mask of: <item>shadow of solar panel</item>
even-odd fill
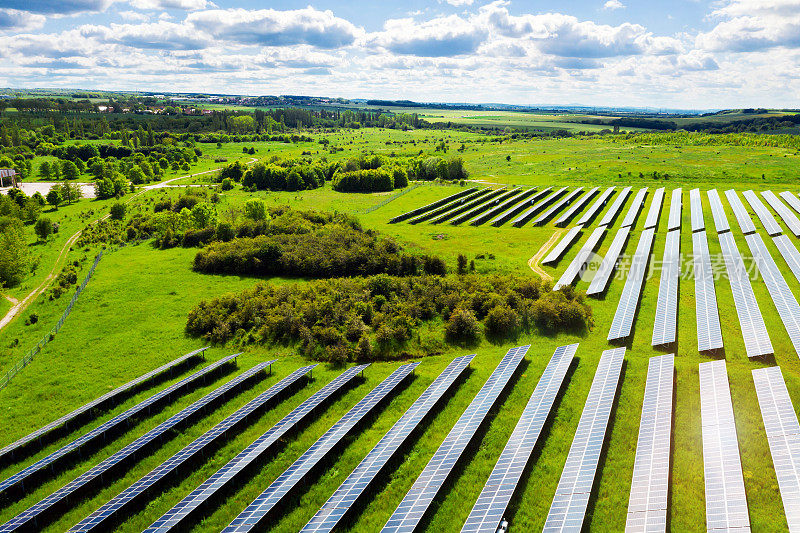
[[[632,189],[631,187],[626,187],[620,191],[620,192],[616,199],[605,213],[599,224],[601,226],[607,226],[612,224],[624,204]]]
[[[582,226],[575,226],[569,230],[559,242],[542,261],[542,264],[548,264],[557,262],[563,255],[570,246],[578,237],[582,229]]]
[[[462,533],[473,532],[493,533],[497,530],[509,504],[553,406],[558,393],[562,387],[567,373],[578,347],[578,343],[558,347],[544,371],[502,453],[462,528]]]
[[[690,201],[691,229],[693,233],[705,229],[705,225],[702,208],[702,201],[699,189],[692,189],[690,192]]]
[[[775,219],[766,207],[752,190],[743,191],[743,195],[751,206],[769,235],[772,236],[782,234],[782,229]]]
[[[530,345],[510,349],[484,385],[453,427],[381,531],[398,533],[414,531],[427,510],[490,410],[508,384],[528,350]]]
[[[499,214],[532,195],[536,191],[536,187],[518,190],[515,194],[497,205],[475,217],[470,223],[470,225],[477,226],[484,223],[493,217]]]
[[[157,484],[169,476],[175,474],[178,469],[193,458],[204,453],[207,447],[225,437],[228,432],[242,423],[245,419],[309,373],[317,365],[309,365],[296,370],[246,404],[147,474],[70,529],[69,532],[84,532],[96,530],[103,527],[119,513],[144,495]]]
[[[204,396],[110,456],[98,464],[26,510],[16,516],[0,527],[0,532],[7,532],[25,528],[38,527],[45,514],[54,511],[56,507],[62,507],[70,500],[76,501],[81,490],[93,483],[101,482],[103,474],[113,468],[118,469],[138,452],[174,428],[178,426],[230,391],[234,390],[275,362],[270,361],[257,365]]]
[[[774,353],[761,312],[754,294],[748,273],[740,256],[738,248],[731,233],[727,232],[719,235],[721,250],[724,259],[738,317],[748,357],[759,357]]]
[[[0,464],[8,459],[12,459],[16,451],[30,443],[41,438],[53,431],[64,426],[97,408],[142,384],[180,365],[190,359],[200,357],[207,347],[205,347],[186,354],[131,381],[107,393],[69,413],[7,446],[0,450]]]
[[[590,223],[593,219],[606,204],[615,191],[616,187],[612,186],[606,189],[582,216],[577,223],[579,225],[585,226]]]
[[[617,232],[607,252],[593,278],[587,290],[587,295],[594,296],[602,294],[607,288],[610,278],[613,273],[618,261],[618,259],[626,243],[631,230],[631,227],[622,227]]]
[[[378,475],[422,421],[468,367],[474,355],[455,358],[384,436],[305,526],[302,531],[316,532],[325,531],[332,531],[353,505],[364,493]]]
[[[545,208],[564,194],[565,194],[568,189],[567,187],[563,187],[557,190],[538,202],[511,221],[511,224],[518,227],[524,224],[535,214]]]
[[[148,409],[173,394],[185,391],[189,385],[235,359],[239,354],[235,354],[224,358],[179,381],[171,386],[153,395],[93,429],[40,460],[27,467],[0,483],[0,494],[4,494],[13,488],[22,487],[26,484],[30,487],[33,476],[46,468],[55,468],[63,459],[104,435],[111,430],[126,422],[133,416]]]
[[[536,218],[533,223],[535,225],[542,225],[553,216],[571,202],[579,195],[583,192],[583,187],[578,187],[563,198],[554,204],[548,209]]]
[[[665,194],[665,189],[664,187],[655,190],[645,222],[644,229],[655,228],[658,224]]]
[[[670,457],[674,382],[674,353],[650,358],[649,363],[633,472],[626,524],[626,533],[666,531],[666,524],[669,485]]]
[[[674,343],[676,339],[678,300],[678,288],[681,270],[680,245],[680,228],[667,233],[662,264],[652,340],[652,345],[657,346]]]
[[[756,232],[756,228],[751,218],[736,192],[735,190],[726,190],[725,194],[732,209],[743,234],[748,234]]]
[[[730,226],[718,192],[714,189],[707,191],[708,197],[716,230],[719,234],[730,230]]]
[[[318,408],[334,394],[354,379],[370,365],[366,364],[349,368],[321,388],[263,434],[182,500],[151,525],[146,531],[150,533],[158,532],[163,533],[176,529],[184,529],[188,518],[210,499],[243,475],[247,468],[261,458],[282,438],[304,421],[312,417]]]
[[[558,290],[564,286],[572,284],[587,264],[592,258],[594,252],[606,231],[606,226],[600,226],[594,229],[594,230],[578,253],[562,275],[558,282],[554,285],[553,290]]]
[[[480,206],[498,196],[506,192],[506,187],[502,187],[492,190],[486,194],[457,206],[437,216],[430,220],[430,224],[437,224],[451,219],[454,217],[470,210],[477,206]]]
[[[692,234],[693,244],[693,264],[695,283],[696,320],[697,324],[698,350],[702,352],[721,349],[723,345],[719,315],[714,283],[714,274],[709,253],[706,232],[702,230]]]
[[[624,347],[604,351],[602,355],[588,396],[547,517],[543,529],[543,533],[550,533],[581,530],[606,435],[607,427],[619,382],[625,351]]]
[[[654,228],[649,228],[642,231],[630,268],[607,339],[609,341],[625,339],[630,336],[646,273],[654,237]]]
[[[588,191],[577,201],[554,222],[555,226],[564,226],[599,192],[599,187],[594,187]]]
[[[486,195],[492,190],[488,188],[483,188],[467,195],[458,198],[441,206],[420,214],[408,220],[410,224],[416,224],[430,219],[450,211],[469,202]]]
[[[482,202],[476,206],[457,216],[451,221],[451,224],[456,225],[469,220],[475,216],[501,203],[510,198],[514,197],[520,193],[522,189],[515,188],[484,202]]]
[[[452,195],[446,197],[442,199],[399,215],[389,220],[389,223],[396,223],[413,217],[447,204],[455,200],[472,193],[478,190],[477,187],[471,187]]]
[[[699,364],[699,370],[706,506],[706,526],[708,531],[736,531],[749,530],[750,525],[735,425],[725,361],[719,360]]]
[[[762,191],[761,194],[767,202],[781,218],[790,230],[796,237],[800,237],[800,220],[791,209],[784,204],[772,191]]]
[[[394,390],[412,373],[419,363],[412,363],[401,366],[371,391],[327,431],[283,473],[223,530],[227,533],[249,531],[257,527],[284,498],[298,486],[301,482],[334,448],[340,442]]]
[[[682,188],[672,190],[669,216],[668,219],[668,225],[667,230],[670,231],[681,228],[682,204]]]
[[[638,216],[642,208],[648,191],[648,187],[641,188],[634,197],[626,215],[621,224],[621,227],[632,227],[635,223]]]
[[[767,368],[754,369],[752,373],[761,412],[777,478],[789,531],[795,533],[800,531],[800,426],[785,383],[780,368],[775,366]]]

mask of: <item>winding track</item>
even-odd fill
[[[542,246],[533,257],[529,259],[528,264],[532,271],[540,276],[543,280],[553,281],[553,277],[548,274],[547,272],[542,269],[539,263],[541,260],[555,244],[559,238],[566,230],[564,229],[557,229],[552,235]]]

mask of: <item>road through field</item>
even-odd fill
[[[553,281],[553,278],[545,271],[541,267],[539,263],[545,255],[554,245],[564,232],[563,228],[555,231],[551,237],[544,243],[534,256],[529,259],[528,264],[532,271],[540,276],[543,280]]]

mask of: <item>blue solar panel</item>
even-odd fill
[[[751,206],[769,235],[773,236],[782,234],[782,229],[768,209],[764,205],[755,193],[751,190],[743,191],[743,195]]]
[[[559,226],[566,225],[575,215],[579,211],[599,192],[598,186],[591,189],[577,201],[554,222],[554,225]]]
[[[0,450],[0,463],[14,457],[19,449],[61,427],[78,418],[82,419],[95,409],[101,407],[112,400],[163,373],[180,365],[190,359],[199,358],[207,348],[201,348],[176,359],[141,376],[109,392],[69,413],[7,446]]]
[[[788,207],[771,191],[762,191],[761,194],[767,202],[779,215],[789,229],[796,237],[800,237],[800,220],[794,212]]]
[[[415,529],[450,474],[492,407],[508,384],[528,350],[530,346],[522,346],[509,350],[481,389],[451,430],[385,525],[383,531],[389,533],[411,532]]]
[[[625,187],[620,193],[604,215],[599,224],[601,226],[610,225],[615,219],[625,202],[632,189],[631,187]]]
[[[569,230],[559,242],[548,254],[542,261],[542,264],[548,264],[557,262],[563,255],[574,241],[578,238],[582,230],[582,226],[575,226]]]
[[[484,188],[473,192],[469,193],[441,206],[425,212],[413,217],[409,221],[410,224],[416,224],[425,221],[456,208],[458,206],[462,206],[471,201],[484,196],[492,190],[488,188]]]
[[[554,204],[548,209],[537,217],[533,222],[534,225],[542,225],[564,207],[574,200],[583,191],[583,187],[578,187],[563,198]]]
[[[650,206],[644,225],[644,229],[655,228],[658,224],[665,194],[665,189],[662,187],[654,191],[653,199]]]
[[[499,204],[503,203],[510,198],[516,197],[522,190],[517,187],[478,205],[455,217],[451,222],[451,224],[456,225],[465,222],[479,214],[496,206]]]
[[[627,213],[621,224],[621,227],[633,227],[642,208],[648,191],[648,187],[644,187],[637,192]]]
[[[199,455],[205,453],[205,448],[224,437],[228,432],[236,427],[252,414],[309,373],[317,365],[309,365],[298,369],[237,410],[218,424],[178,452],[70,529],[69,532],[88,532],[103,527],[120,512],[170,475],[174,475],[177,469]]]
[[[181,380],[160,392],[155,394],[102,424],[54,452],[3,481],[0,485],[0,495],[5,493],[13,488],[21,487],[27,483],[30,487],[30,481],[34,475],[46,468],[52,468],[64,458],[106,434],[110,430],[124,423],[131,417],[149,408],[174,393],[184,391],[189,385],[223,365],[233,360],[239,354],[235,354],[222,359]]]
[[[88,485],[102,480],[102,475],[112,468],[118,468],[140,450],[189,418],[228,392],[239,387],[253,376],[271,365],[274,361],[259,364],[235,378],[193,403],[132,442],[97,465],[10,520],[0,527],[0,532],[7,532],[36,525],[43,515],[52,511],[58,506],[63,506],[70,498],[75,502],[80,491]]]
[[[624,339],[630,336],[646,273],[654,237],[654,227],[643,230],[635,253],[632,259],[631,265],[612,323],[607,339],[610,341]]]
[[[317,408],[370,365],[366,364],[349,368],[311,396],[257,439],[150,526],[145,532],[152,533],[156,532],[163,533],[176,529],[185,528],[186,519],[200,508],[213,496],[239,478],[249,465],[259,459],[290,431],[312,415]]]
[[[474,354],[456,358],[434,381],[384,436],[305,526],[302,531],[315,532],[332,531],[358,499],[365,493],[372,482],[427,415],[437,404],[470,364]]]
[[[730,226],[718,192],[714,189],[707,191],[707,194],[709,201],[715,226],[718,233],[726,232],[730,230]]]
[[[553,286],[553,291],[558,290],[565,286],[572,284],[594,255],[594,251],[607,230],[605,226],[600,226],[594,229],[594,230],[560,278],[557,283]]]
[[[477,187],[471,187],[432,203],[402,214],[390,219],[389,223],[394,223],[402,221],[442,206],[444,205],[476,191]]]
[[[331,451],[343,439],[355,428],[359,421],[370,414],[377,406],[387,396],[412,373],[419,363],[404,364],[396,370],[349,411],[321,437],[243,511],[222,531],[228,533],[249,531],[257,527],[270,513]]]
[[[509,503],[515,491],[552,408],[578,347],[578,343],[569,345],[558,347],[544,371],[524,411],[462,529],[462,533],[487,531],[492,532],[496,531],[506,512]]]
[[[667,230],[670,231],[681,228],[682,202],[682,189],[679,188],[672,191],[670,209]]]
[[[430,220],[431,224],[437,224],[449,220],[457,215],[459,215],[485,203],[499,195],[506,193],[506,187],[502,187],[497,189],[492,190],[488,193],[470,201],[468,201],[449,210],[441,214]]]
[[[705,229],[705,225],[702,208],[702,203],[700,191],[699,189],[692,189],[690,192],[691,225],[692,232],[696,232]]]
[[[737,194],[735,190],[726,190],[725,194],[732,209],[735,217],[741,229],[742,233],[747,234],[756,232],[756,228],[749,214]]]
[[[536,205],[539,200],[550,193],[552,189],[551,187],[546,187],[529,198],[500,214],[490,221],[490,224],[496,227],[500,226],[513,217],[532,206]]]
[[[678,303],[678,292],[681,269],[680,244],[680,228],[667,232],[659,285],[659,289],[653,330],[652,345],[657,346],[674,343],[676,339]]]
[[[693,261],[695,284],[696,317],[698,344],[698,351],[708,351],[721,349],[723,345],[718,306],[714,283],[714,273],[710,258],[707,237],[705,230],[701,230],[692,234],[693,242]]]
[[[773,241],[787,264],[792,271],[796,279],[800,282],[800,252],[797,248],[786,235],[781,235],[773,238]]]
[[[536,187],[523,189],[517,189],[516,194],[474,218],[469,224],[476,226],[481,224],[504,212],[512,206],[521,202],[525,199],[530,196],[536,191]]]
[[[534,205],[512,220],[511,224],[515,226],[520,226],[527,222],[528,219],[555,201],[564,194],[565,194],[568,188],[566,187],[562,187]]]
[[[611,276],[618,263],[618,259],[626,243],[632,228],[623,225],[617,232],[606,254],[596,272],[587,291],[587,295],[596,296],[601,294],[606,290]]]
[[[613,186],[606,189],[582,216],[577,223],[579,225],[585,226],[590,223],[592,219],[596,216],[605,205],[613,194],[616,188]]]

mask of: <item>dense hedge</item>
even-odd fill
[[[367,169],[336,173],[332,185],[333,189],[340,192],[384,192],[393,190],[395,188],[393,176],[388,170],[381,168],[376,169]]]

